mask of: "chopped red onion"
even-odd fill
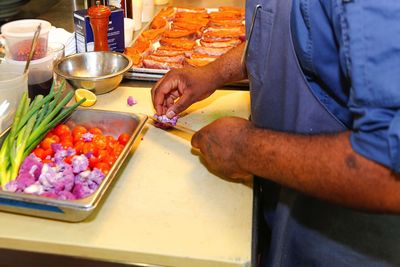
[[[133,106],[133,105],[137,104],[137,101],[131,96],[130,95],[127,99],[127,103],[129,106]]]
[[[156,114],[154,114],[154,118],[159,122],[163,124],[166,124],[172,126],[176,126],[178,118],[178,116],[174,116],[173,118],[169,119],[166,115],[162,115],[160,116]]]

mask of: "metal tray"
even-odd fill
[[[130,134],[130,139],[104,179],[98,190],[88,197],[76,200],[60,200],[37,196],[28,194],[0,191],[0,211],[3,211],[53,219],[72,222],[77,222],[86,219],[97,207],[101,201],[103,201],[110,187],[122,165],[134,146],[148,117],[146,115],[111,111],[82,109],[83,110],[77,110],[64,122],[68,125],[73,127],[76,123],[88,127],[98,127],[106,134],[116,137],[123,132]],[[8,131],[0,135],[0,143],[1,145]]]
[[[124,73],[124,78],[129,79],[137,80],[152,81],[156,82],[164,76],[169,70],[161,69],[157,69],[141,68],[133,67]],[[130,44],[131,47],[137,40],[144,31],[149,29],[151,23],[155,17],[159,14],[162,10],[155,14],[151,20],[136,34],[135,37]],[[242,87],[248,87],[249,85],[248,79],[243,81],[235,82],[227,85],[227,86]],[[218,8],[206,8],[207,12],[213,12],[218,11]],[[154,48],[158,46],[157,42],[156,44],[153,44]]]
[[[154,69],[133,67],[124,73],[124,78],[129,79],[137,80],[152,81],[157,81],[165,75],[169,70],[161,69]],[[160,11],[156,13],[150,21],[145,24],[135,36],[129,46],[131,46],[136,42],[143,32],[149,29],[151,24],[151,23],[161,10]],[[157,45],[153,44],[153,48],[156,48]]]

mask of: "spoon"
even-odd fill
[[[8,109],[11,103],[6,100],[4,100],[0,105],[0,134],[3,130],[2,127],[3,121],[6,117],[7,118],[9,111]]]
[[[41,29],[41,24],[39,24],[34,34],[30,50],[27,61],[25,66],[24,73],[24,74],[28,71],[30,63],[30,62],[32,59],[36,49],[38,37],[39,37]]]

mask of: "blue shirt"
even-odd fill
[[[296,53],[303,70],[314,93],[327,108],[352,130],[350,140],[354,150],[367,158],[382,164],[400,173],[400,22],[400,1],[396,0],[377,1],[373,0],[350,1],[338,0],[294,0],[292,12],[292,32]]]

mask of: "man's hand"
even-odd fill
[[[166,114],[168,118],[171,118],[188,108],[191,104],[204,99],[213,93],[215,89],[229,82],[238,81],[247,77],[240,60],[244,49],[244,44],[240,44],[216,60],[203,67],[187,67],[180,69],[174,69],[170,71],[160,80],[156,84],[152,89],[152,99],[157,115],[161,115]]]
[[[245,170],[240,165],[240,161],[238,157],[242,157],[242,147],[244,144],[242,138],[246,136],[245,132],[254,126],[247,120],[235,117],[226,117],[217,120],[198,131],[192,138],[192,146],[199,149],[209,168],[224,177],[241,181],[247,181],[252,178],[252,174]]]
[[[182,69],[174,69],[167,73],[163,78],[158,81],[151,91],[153,104],[157,114],[160,115],[165,114],[170,118],[171,118],[188,108],[190,105],[207,97],[215,91],[215,79],[212,72],[207,71],[207,69],[199,68],[187,67]]]

